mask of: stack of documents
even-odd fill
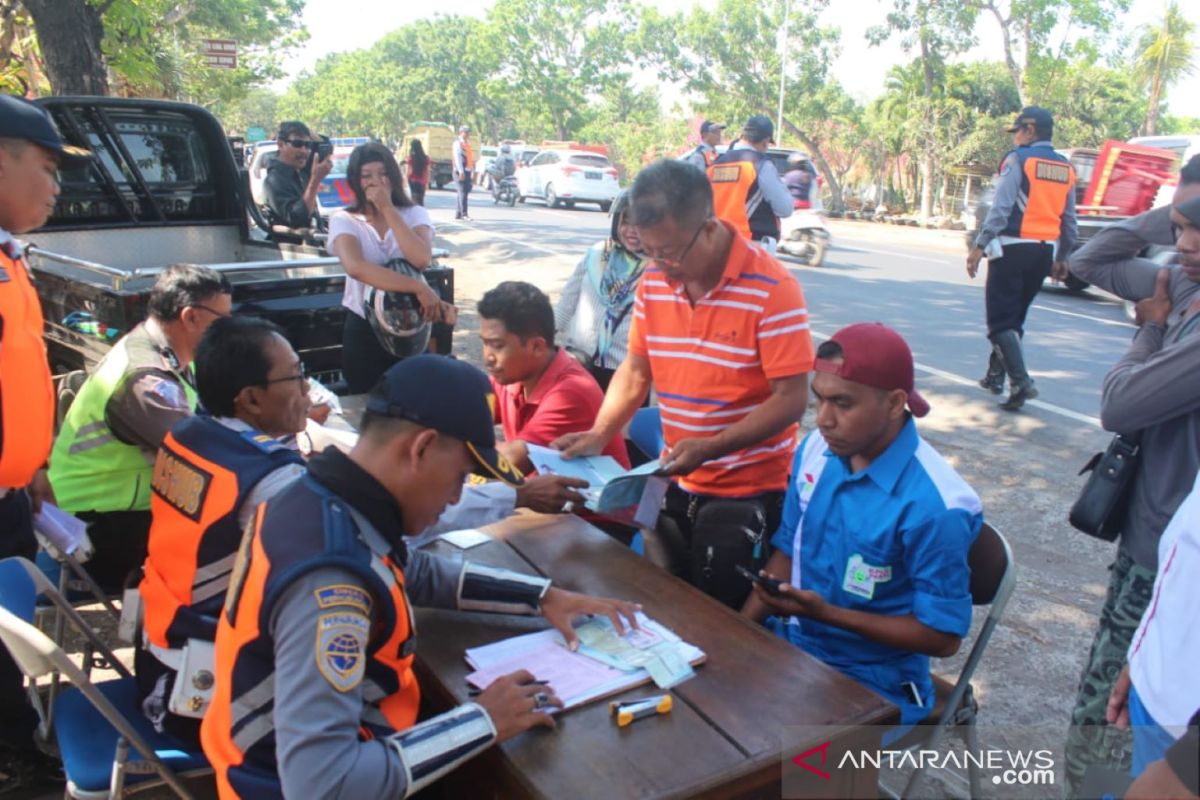
[[[608,456],[588,456],[566,460],[558,450],[530,444],[527,448],[529,459],[540,474],[552,474],[583,479],[589,483],[588,488],[579,490],[585,497],[587,509],[623,523],[643,527],[653,527],[670,480],[662,475],[659,462],[655,460],[627,471],[614,459]]]
[[[499,677],[520,670],[528,670],[539,680],[546,681],[568,709],[653,680],[662,688],[669,688],[693,676],[692,665],[704,661],[703,651],[683,641],[671,631],[644,615],[638,614],[639,632],[628,628],[625,636],[618,636],[608,618],[593,618],[576,629],[582,645],[577,652],[569,651],[560,633],[553,628],[466,650],[466,660],[475,671],[467,676],[467,682],[483,690]]]

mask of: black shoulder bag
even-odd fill
[[[1078,474],[1091,473],[1069,513],[1069,521],[1072,526],[1093,537],[1110,542],[1116,539],[1125,520],[1134,479],[1140,463],[1140,437],[1116,434],[1104,452],[1095,454]]]

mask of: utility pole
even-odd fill
[[[788,30],[790,11],[790,0],[784,0],[784,17],[780,35],[781,68],[778,107],[776,127],[776,136],[782,137],[782,125],[785,91],[786,74],[788,53]]]

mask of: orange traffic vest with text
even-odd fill
[[[768,156],[754,149],[743,148],[729,150],[714,160],[706,170],[712,186],[715,216],[732,224],[743,237],[753,240],[760,240],[766,237],[780,238],[780,223],[759,189],[759,166]]]
[[[376,553],[364,542],[384,539],[363,517],[308,474],[257,508],[252,534],[243,538],[217,631],[214,695],[200,730],[204,750],[215,771],[220,798],[282,798],[274,744],[274,673],[288,665],[276,665],[270,622],[274,605],[295,580],[323,566],[336,566],[357,576],[356,585],[328,586],[330,606],[354,602],[371,618],[359,734],[364,740],[404,730],[416,723],[421,694],[412,667],[415,648],[414,628],[401,568],[389,554]]]
[[[1008,222],[1001,235],[1045,242],[1056,242],[1061,236],[1061,219],[1065,210],[1069,193],[1074,191],[1076,180],[1075,171],[1069,160],[1047,145],[1038,145],[1017,147],[1013,152],[1019,160],[1015,168],[1020,170],[1021,184],[1018,200],[1011,211]]]
[[[43,337],[44,321],[39,301],[24,260],[8,255],[4,247],[0,247],[0,427],[0,488],[20,488],[29,484],[37,470],[46,464],[52,441],[55,416],[55,397]]]
[[[207,415],[198,415],[179,422],[166,437],[157,454],[151,482],[152,521],[143,578],[139,588],[143,603],[145,637],[160,648],[182,648],[189,639],[215,640],[218,614],[223,606],[230,575],[241,538],[238,517],[248,495],[263,478],[287,464],[304,464],[300,455],[266,434],[254,430],[236,431]]]

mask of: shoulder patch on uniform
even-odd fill
[[[318,606],[323,609],[338,606],[349,606],[360,609],[364,614],[369,614],[371,609],[371,598],[369,593],[360,587],[347,584],[337,584],[317,588],[314,593]]]
[[[270,452],[283,448],[284,446],[281,442],[268,434],[253,430],[242,431],[243,438],[265,451]]]
[[[179,383],[173,380],[152,375],[146,386],[146,394],[160,398],[166,405],[178,408],[186,408],[189,404],[185,391]]]
[[[367,661],[366,650],[368,640],[369,622],[365,616],[354,613],[333,613],[321,615],[318,619],[315,653],[316,664],[321,673],[336,690],[343,693],[355,689],[363,680]]]

